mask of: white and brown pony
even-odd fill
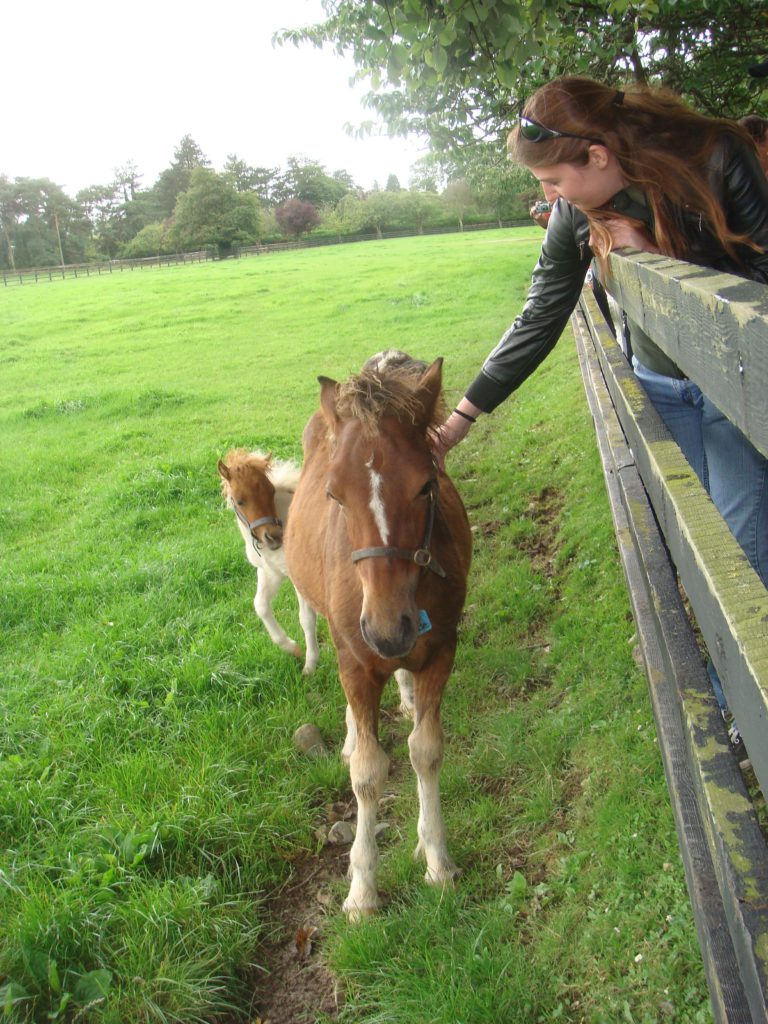
[[[429,366],[391,351],[370,359],[359,375],[342,384],[321,376],[321,409],[310,419],[303,436],[305,461],[286,533],[287,568],[299,593],[328,620],[347,702],[347,736],[343,753],[349,759],[351,780],[357,803],[357,831],[350,855],[351,887],[343,907],[353,920],[378,908],[375,818],[390,763],[378,740],[379,703],[385,682],[395,673],[404,705],[416,721],[409,739],[410,758],[418,780],[420,806],[417,853],[426,857],[426,881],[440,886],[458,873],[447,849],[439,795],[439,776],[443,755],[443,734],[440,719],[441,696],[452,668],[471,557],[471,534],[463,504],[448,476],[439,473],[428,442],[428,432],[442,421],[441,359]]]
[[[287,636],[275,617],[272,606],[275,597],[282,583],[288,576],[283,545],[283,531],[301,471],[294,463],[272,459],[269,455],[238,449],[229,452],[224,461],[218,460],[218,470],[222,480],[222,492],[235,513],[248,561],[257,569],[257,588],[253,603],[256,613],[265,626],[272,641],[283,650],[299,659],[303,655],[298,644]],[[315,612],[297,591],[300,623],[305,637],[306,653],[303,673],[309,675],[315,670],[319,657]]]

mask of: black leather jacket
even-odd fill
[[[559,199],[554,207],[524,308],[487,358],[481,371],[466,392],[466,397],[482,411],[491,412],[532,373],[554,347],[577,303],[593,254],[588,244],[589,228],[585,215],[565,200]],[[759,253],[745,246],[740,248],[741,263],[735,263],[701,221],[699,214],[685,209],[680,210],[680,222],[689,241],[689,261],[768,284],[768,182],[753,149],[732,133],[724,132],[708,163],[707,174],[710,186],[719,199],[731,230],[747,235],[766,251]],[[616,211],[644,219],[653,233],[650,211],[630,198],[624,191],[611,200]],[[646,338],[647,343],[661,355],[660,366],[669,365],[669,360]],[[653,363],[652,355],[644,349],[643,362]],[[657,372],[669,372],[665,367]]]

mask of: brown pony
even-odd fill
[[[285,632],[276,619],[272,607],[277,592],[288,575],[283,546],[283,532],[300,473],[299,467],[292,462],[273,459],[270,455],[235,448],[226,454],[225,461],[219,460],[217,469],[222,479],[222,493],[235,513],[237,524],[244,542],[246,557],[257,571],[257,588],[254,600],[254,608],[273,642],[286,652],[298,658],[302,657],[302,650]],[[297,592],[300,622],[305,637],[306,651],[303,674],[311,674],[316,668],[319,658],[315,613]]]
[[[442,885],[458,873],[448,853],[439,797],[439,776],[443,755],[443,733],[439,717],[443,690],[452,668],[471,555],[471,534],[463,504],[449,477],[438,472],[427,434],[442,421],[441,358],[429,366],[391,350],[370,359],[359,374],[342,385],[321,376],[321,408],[309,421],[303,435],[305,461],[286,533],[287,566],[293,582],[312,607],[327,618],[337,654],[340,677],[347,699],[347,737],[344,747],[358,808],[356,837],[350,853],[351,888],[343,907],[352,920],[375,911],[379,905],[376,879],[378,855],[375,836],[377,804],[388,774],[388,759],[378,740],[379,703],[385,683],[395,672],[405,708],[416,720],[409,740],[410,759],[417,776],[420,806],[417,853],[426,857],[426,881]]]

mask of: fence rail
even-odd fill
[[[738,762],[731,750],[704,663],[676,581],[679,576],[743,736],[759,785],[768,794],[768,594],[635,378],[622,350],[600,315],[592,296],[586,294],[573,320],[587,396],[592,410],[619,546],[645,662],[651,698],[715,1019],[728,1024],[766,1024],[768,1015],[768,849]],[[763,451],[768,384],[768,288],[648,254],[630,257],[612,256],[609,290],[623,308],[653,339]]]
[[[260,245],[236,247],[227,257],[223,257],[212,249],[132,259],[125,259],[12,270],[5,268],[0,270],[4,286],[105,275],[130,271],[175,266],[221,259],[268,255],[283,252],[348,243],[392,239],[422,235],[457,233],[460,229],[456,226],[426,227],[420,231],[406,229],[353,235],[303,239],[294,241],[268,243]],[[465,225],[462,230],[466,232],[509,228],[530,225],[528,220],[505,220]]]

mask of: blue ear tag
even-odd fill
[[[432,625],[426,610],[419,610],[419,621],[418,636],[428,632],[432,629]]]

